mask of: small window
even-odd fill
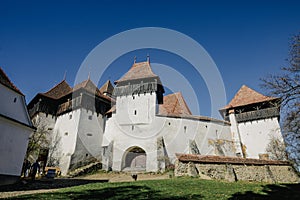
[[[88,136],[92,136],[94,134],[90,133],[85,134]]]
[[[135,98],[134,94],[133,96],[132,96],[134,100]]]
[[[14,101],[15,104],[17,100],[17,99],[15,96]]]
[[[132,132],[134,130],[134,126],[132,126]]]
[[[53,128],[48,128],[49,131],[53,130]]]
[[[91,120],[92,120],[92,115],[88,116],[88,119]]]
[[[86,154],[86,157],[88,157],[88,154]]]
[[[168,125],[170,126],[171,124],[169,121]]]
[[[137,115],[137,110],[134,110],[134,115]]]
[[[188,127],[184,126],[184,133],[186,133],[187,128]]]
[[[64,135],[67,136],[68,136],[68,132],[65,132]]]
[[[69,115],[69,119],[72,119],[72,115]]]

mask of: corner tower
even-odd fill
[[[263,156],[266,152],[266,148],[270,141],[271,136],[282,139],[279,123],[280,109],[280,105],[281,99],[279,98],[266,96],[259,93],[244,85],[243,85],[228,105],[221,109],[220,112],[223,117],[226,121],[230,121],[231,125],[231,132],[235,146],[237,156],[241,156],[249,158],[258,158]]]

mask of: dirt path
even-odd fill
[[[127,182],[134,181],[130,173],[99,173],[95,174],[79,177],[73,178],[59,178],[52,180],[46,180],[40,179],[33,181],[29,180],[25,180],[20,182],[13,185],[0,186],[0,198],[6,198],[30,194],[36,194],[41,193],[54,192],[62,188],[91,183],[102,182]],[[144,174],[142,173],[138,175],[137,181],[142,180],[148,180],[167,179],[169,178],[168,174]]]
[[[80,179],[91,180],[109,180],[109,182],[127,182],[134,181],[132,177],[131,178],[131,173],[100,173],[98,174],[94,174],[82,177],[80,177]],[[167,179],[169,178],[168,174],[155,174],[143,173],[139,173],[138,176],[137,180],[152,180],[163,179]]]

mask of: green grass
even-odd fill
[[[12,199],[300,199],[300,189],[299,184],[289,184],[283,185],[254,183],[240,182],[231,183],[219,181],[201,180],[197,178],[192,178],[184,177],[182,178],[178,178],[163,180],[139,181],[133,182],[111,183],[94,183],[61,189],[59,191],[52,193],[37,194],[15,197]]]

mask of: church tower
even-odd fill
[[[159,122],[156,115],[159,111],[159,107],[158,105],[163,103],[163,96],[164,90],[160,78],[152,71],[149,60],[144,62],[134,63],[125,75],[115,82],[116,85],[113,94],[116,100],[116,105],[111,108],[107,113],[108,118],[106,122],[106,126],[102,145],[103,149],[102,163],[104,168],[109,170],[110,168],[115,171],[137,170],[148,171],[158,171],[159,166],[157,162],[159,155],[159,141],[156,135],[160,132],[159,128],[162,127],[163,122]]]
[[[117,120],[119,124],[124,126],[129,125],[134,129],[134,125],[150,124],[158,110],[158,104],[163,104],[163,96],[164,90],[160,79],[157,75],[153,73],[148,59],[146,62],[134,63],[128,72],[119,80],[115,81],[116,86],[114,90],[114,95],[116,98],[116,114]]]
[[[230,121],[231,125],[231,132],[237,156],[248,158],[255,158],[264,157],[266,154],[266,148],[269,143],[271,138],[274,137],[278,138],[282,140],[282,137],[279,123],[280,109],[280,98],[266,96],[259,93],[244,85],[243,85],[228,105],[221,109],[220,112],[226,121]]]

